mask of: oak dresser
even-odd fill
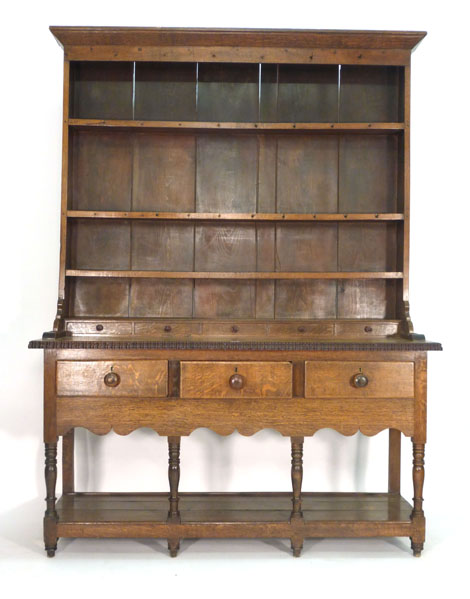
[[[294,556],[299,556],[305,537],[410,537],[414,555],[420,555],[425,537],[423,490],[426,431],[426,354],[442,347],[413,332],[409,306],[410,54],[426,34],[417,32],[50,27],[64,51],[64,81],[60,273],[57,313],[52,330],[29,346],[44,350],[44,423],[46,498],[44,536],[47,555],[53,557],[59,537],[167,538],[170,554],[176,556],[182,538],[290,538]],[[292,439],[292,493],[179,493],[180,440],[201,426],[221,434],[251,435],[268,427]],[[113,430],[123,435],[145,426],[168,438],[169,491],[153,493],[82,493],[74,487],[74,429],[79,426],[101,436]],[[388,491],[380,493],[302,492],[303,438],[328,427],[344,435],[389,433]],[[400,494],[401,435],[412,439],[414,499],[410,505]],[[62,437],[62,496],[56,501],[57,442]]]

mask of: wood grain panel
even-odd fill
[[[84,399],[80,397],[63,397],[57,405],[57,427],[59,436],[73,427],[82,426],[97,434],[107,434],[112,428],[119,434],[127,434],[141,427],[151,428],[164,436],[188,435],[198,428],[208,428],[219,434],[225,435],[232,434],[235,430],[245,435],[251,435],[263,429],[273,429],[287,436],[309,436],[324,428],[330,428],[344,435],[353,435],[359,431],[366,435],[374,435],[385,429],[393,428],[410,437],[414,433],[414,400],[410,399],[334,399],[276,398],[262,399],[236,398],[208,399],[197,401],[167,398],[163,399],[140,399],[137,403],[134,399],[105,397]]]
[[[338,67],[334,65],[279,65],[279,82],[277,112],[277,121],[284,122],[336,122],[338,118]]]
[[[84,335],[91,336],[89,335],[110,336],[123,335],[128,336],[132,335],[133,326],[132,322],[88,321],[86,322],[75,321],[71,322],[67,322],[66,330],[69,331],[74,335]]]
[[[181,398],[283,398],[292,397],[292,364],[288,362],[192,362],[182,361],[181,366]],[[233,390],[228,381],[233,374],[239,374],[243,379],[243,388]]]
[[[190,223],[137,222],[132,222],[132,269],[139,270],[184,271],[191,271],[193,267],[193,246],[194,226]]]
[[[302,340],[305,337],[309,338],[326,337],[330,337],[334,335],[334,324],[320,322],[316,323],[299,321],[295,323],[269,323],[269,335],[286,338]]]
[[[206,223],[195,226],[195,271],[235,272],[251,272],[256,271],[256,233],[255,224],[233,224]]]
[[[322,280],[281,280],[275,282],[275,317],[279,319],[286,318],[296,318],[300,319],[311,318],[334,318],[336,315],[336,281]]]
[[[57,396],[71,396],[136,397],[163,397],[167,396],[168,374],[168,362],[164,360],[124,360],[106,361],[57,361]],[[114,387],[107,386],[104,381],[105,375],[111,372],[117,374],[120,378],[119,384]]]
[[[136,322],[134,325],[134,329],[135,335],[161,338],[170,339],[174,337],[184,337],[200,333],[201,329],[201,324],[197,322],[190,322],[168,321],[153,322]]]
[[[339,166],[339,211],[344,213],[355,212],[395,212],[397,205],[397,138],[393,135],[342,135],[340,141]]]
[[[107,279],[91,278],[77,278],[73,283],[70,289],[70,316],[77,316],[106,317],[123,317],[129,315],[129,280],[112,278]]]
[[[395,293],[396,287],[394,281],[376,280],[342,280],[338,282],[338,318],[395,318]]]
[[[338,138],[330,135],[290,136],[279,136],[278,143],[277,168],[277,212],[309,213],[322,212],[329,213],[337,211],[338,191]]]
[[[277,137],[273,135],[258,135],[258,203],[257,210],[261,213],[275,213],[276,207],[276,172],[277,150]]]
[[[121,221],[113,222],[79,219],[70,226],[70,269],[93,269],[126,270],[130,268],[130,223]]]
[[[255,291],[255,300],[256,304],[255,309],[255,317],[258,318],[274,319],[275,281],[263,280],[257,280],[255,283],[256,286]]]
[[[243,64],[203,63],[198,65],[198,86],[197,109],[198,119],[202,121],[259,121],[258,100],[259,88],[258,90],[259,68],[257,64]]]
[[[308,223],[285,223],[276,225],[276,271],[283,272],[289,271],[296,272],[324,272],[337,270],[337,224],[318,224],[313,225]]]
[[[193,293],[193,281],[189,280],[155,279],[133,279],[131,283],[129,302],[129,315],[135,317],[189,317],[192,315]]]
[[[336,336],[339,338],[358,338],[367,336],[375,338],[376,337],[383,337],[396,335],[398,332],[398,322],[382,322],[378,321],[360,322],[347,322],[337,321],[334,326]]]
[[[118,132],[86,131],[75,131],[73,137],[72,180],[71,191],[73,208],[79,210],[130,210],[131,206],[132,152],[130,134]]]
[[[197,174],[196,191],[197,195],[196,208],[197,212],[256,212],[257,182],[257,167],[258,145],[256,136],[252,135],[237,136],[228,134],[215,136],[211,135],[199,135],[197,143]]]
[[[362,66],[342,65],[341,70],[340,97],[340,121],[347,122],[393,122],[399,120],[403,117],[399,114],[399,67],[375,66]]]
[[[72,64],[71,74],[72,84],[71,103],[71,116],[78,118],[125,119],[133,119],[133,88],[132,84],[133,72],[133,64],[129,62],[76,62]]]
[[[379,398],[383,399],[400,398],[414,398],[414,362],[399,362],[325,361],[321,361],[306,361],[305,366],[305,396],[311,398]],[[365,387],[357,388],[353,385],[353,377],[361,372],[367,377],[368,383]]]
[[[397,227],[391,223],[373,223],[347,223],[339,225],[338,234],[338,256],[339,270],[356,272],[367,271],[373,271],[377,272],[397,270]]]
[[[200,318],[254,318],[255,314],[256,298],[255,299],[256,281],[252,280],[201,280],[199,279],[194,282],[194,316]]]
[[[135,118],[146,120],[196,120],[196,63],[135,62]]]
[[[193,135],[172,135],[156,133],[139,133],[134,136],[133,189],[132,210],[151,211],[191,212],[195,210],[195,163],[196,141]]]

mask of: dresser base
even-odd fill
[[[288,493],[180,493],[179,498],[180,522],[168,522],[168,493],[75,493],[63,495],[57,503],[57,537],[79,538],[168,538],[174,547],[183,538],[291,538],[295,556],[300,553],[301,541],[305,538],[350,537],[413,537],[416,525],[411,519],[412,506],[398,494],[388,493],[302,493],[302,517],[292,518],[292,495]],[[173,548],[172,555],[177,553]]]

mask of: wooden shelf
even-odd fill
[[[323,131],[344,131],[348,132],[361,131],[395,132],[405,129],[405,124],[401,122],[349,123],[323,123],[263,122],[216,122],[188,121],[157,121],[135,120],[94,119],[70,118],[67,123],[73,127],[95,127],[118,128],[177,129],[206,130],[252,130],[271,131],[300,130]]]
[[[189,213],[179,212],[145,212],[123,211],[95,211],[67,210],[67,218],[114,219],[169,220],[224,221],[222,220],[237,221],[335,221],[341,222],[352,221],[404,221],[404,214],[400,213],[354,213],[342,214],[330,213],[314,214],[292,213],[201,213],[193,212]]]
[[[186,538],[197,538],[225,536],[229,533],[233,538],[266,537],[288,537],[292,534],[290,518],[292,509],[292,495],[288,493],[181,493],[179,504],[182,524],[172,524],[171,528],[174,533]],[[62,537],[121,537],[124,524],[127,537],[167,537],[170,526],[167,521],[168,507],[168,493],[76,493],[62,496],[57,503],[58,523],[58,534]],[[360,535],[365,537],[382,536],[411,536],[411,505],[397,494],[377,493],[302,493],[303,528],[306,537],[347,537]]]
[[[110,278],[152,278],[175,279],[267,279],[271,280],[282,279],[399,279],[403,278],[403,272],[196,272],[192,271],[184,272],[171,271],[113,270],[85,270],[70,269],[66,270],[66,277],[87,277]]]

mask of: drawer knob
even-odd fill
[[[244,377],[239,374],[232,374],[229,380],[229,384],[232,389],[241,389],[244,385]]]
[[[359,388],[361,388],[366,387],[369,381],[367,376],[363,373],[359,373],[353,376],[353,383],[354,387]]]
[[[107,373],[104,377],[104,382],[106,386],[111,387],[117,387],[120,383],[121,379],[119,375],[115,372],[112,371]]]

